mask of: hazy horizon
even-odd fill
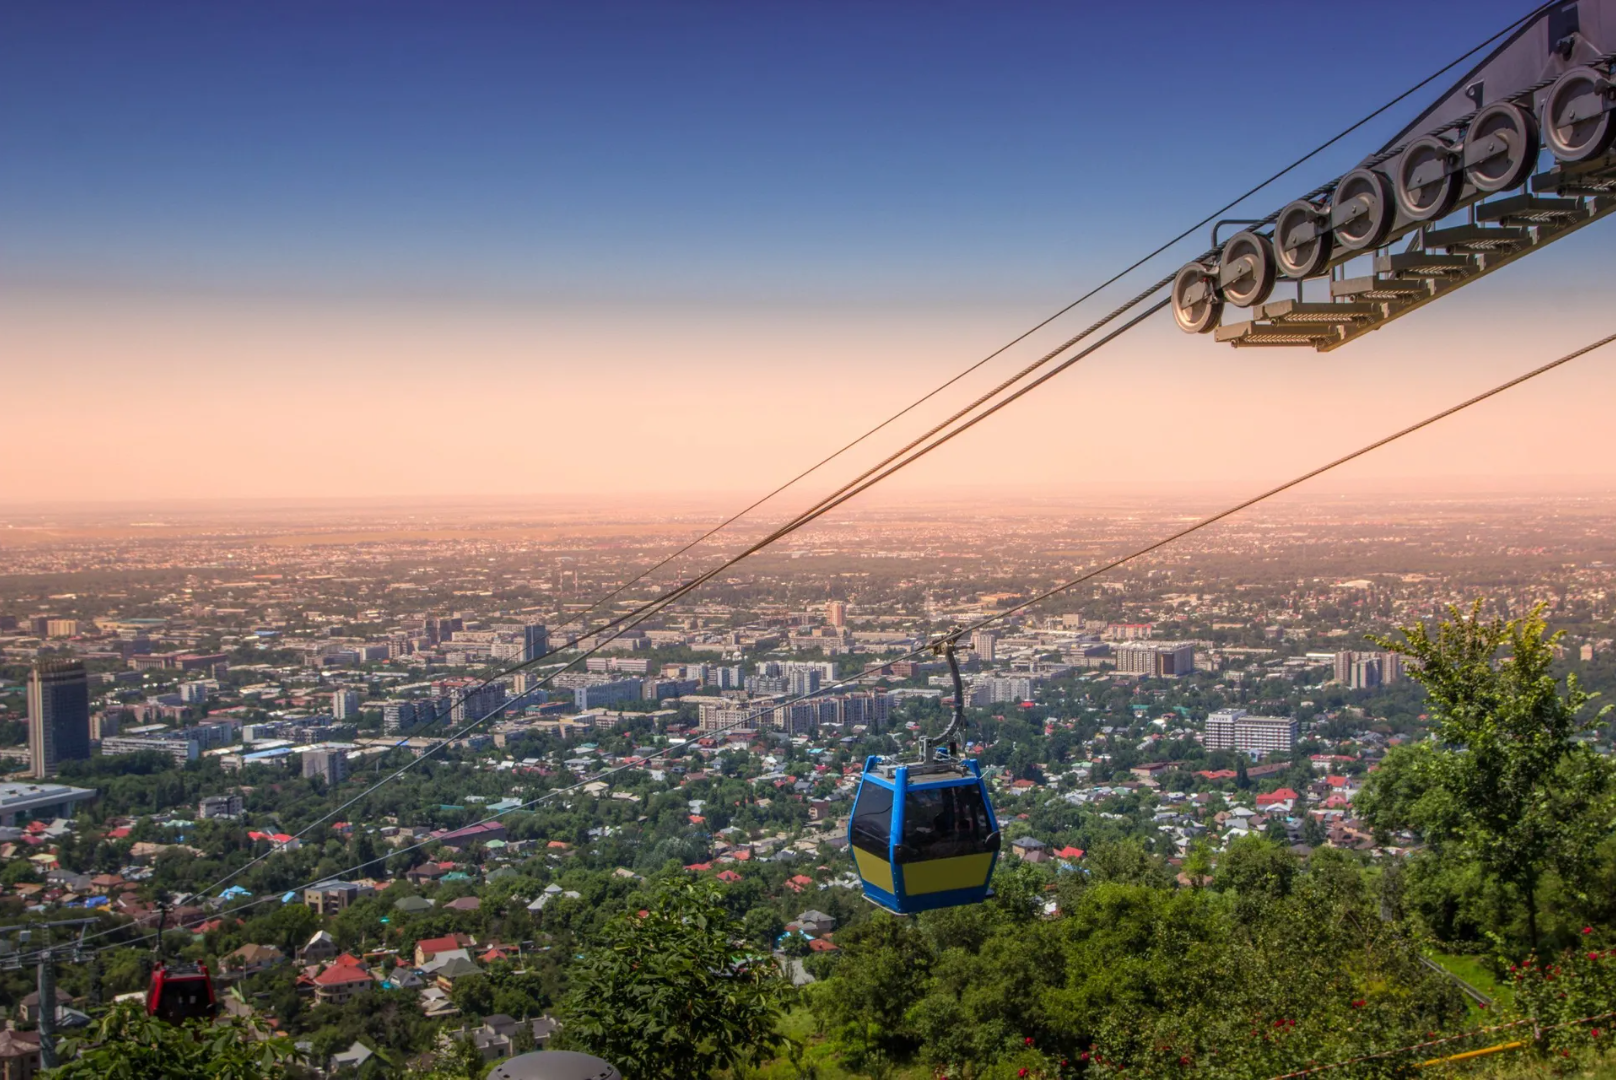
[[[384,23],[357,10],[303,4],[144,10],[94,3],[95,18],[37,5],[0,12],[0,92],[19,105],[1,115],[0,345],[8,357],[8,462],[0,472],[0,506],[212,498],[304,499],[756,497],[865,431],[1248,186],[1522,13],[1514,0],[1408,6],[1373,0],[1363,14],[1401,27],[1369,57],[1321,56],[1316,95],[1272,95],[1270,33],[1283,5],[1080,10],[1042,3],[1021,8],[753,9],[725,6],[397,8]],[[1337,352],[1229,349],[1155,319],[883,485],[872,500],[998,489],[1085,490],[1102,483],[1260,488],[1316,465],[1602,335],[1608,225],[1597,225]],[[1616,380],[1610,358],[1596,354],[1342,470],[1341,483],[1534,486],[1543,475],[1598,487],[1616,480],[1603,437]],[[1207,244],[1204,231],[974,373],[801,486],[803,503],[870,466]],[[1182,109],[1180,80],[1139,78],[1154,56],[1218,52],[1225,97],[1265,103],[1147,138],[1130,117]],[[1352,164],[1418,111],[1411,100],[1232,213],[1266,212]]]

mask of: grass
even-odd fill
[[[1513,990],[1506,984],[1499,982],[1486,958],[1474,955],[1433,952],[1427,954],[1429,958],[1492,999],[1495,1003],[1493,1011],[1513,1005]]]
[[[838,1062],[832,1048],[816,1032],[816,1023],[808,1009],[800,1005],[790,1009],[782,1019],[778,1030],[787,1038],[805,1045],[804,1063],[812,1067],[814,1080],[865,1080],[871,1074],[849,1071]],[[748,1074],[758,1080],[798,1080],[800,1074],[786,1057],[782,1056]],[[895,1065],[885,1074],[885,1080],[930,1080],[931,1074],[923,1065]]]

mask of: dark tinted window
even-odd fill
[[[860,788],[852,819],[852,843],[856,846],[886,859],[890,858],[890,836],[893,793],[888,789],[872,783],[863,783]]]
[[[905,861],[916,861],[982,853],[991,850],[989,842],[990,826],[986,805],[979,785],[910,789],[905,798],[902,842],[905,849]]]

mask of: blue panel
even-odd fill
[[[859,789],[855,793],[854,808],[865,784],[878,786],[894,793],[887,857],[892,864],[895,890],[892,894],[861,879],[863,895],[873,903],[897,914],[911,914],[915,912],[982,902],[993,895],[991,887],[985,886],[909,896],[903,889],[903,870],[893,857],[902,837],[905,797],[909,787],[908,769],[900,766],[895,772],[894,781],[888,781],[873,774],[874,767],[882,762],[879,756],[867,758]],[[974,786],[981,790],[991,831],[998,831],[999,825],[978,762],[973,758],[962,762],[974,778],[923,785],[928,788]],[[996,852],[989,870],[989,882],[999,859]],[[850,814],[848,839],[851,846],[853,814]]]

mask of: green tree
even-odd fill
[[[287,1075],[285,1064],[293,1054],[291,1040],[253,1027],[236,1019],[213,1025],[199,1021],[175,1026],[148,1016],[138,1004],[120,1004],[91,1027],[83,1037],[64,1040],[60,1049],[66,1064],[42,1074],[50,1080],[279,1080]]]
[[[1524,911],[1529,946],[1538,947],[1538,889],[1551,869],[1570,882],[1583,877],[1608,826],[1608,815],[1597,814],[1610,792],[1611,766],[1576,737],[1603,719],[1609,707],[1592,716],[1583,715],[1592,696],[1569,674],[1563,688],[1551,671],[1558,634],[1548,635],[1541,604],[1520,620],[1483,619],[1479,600],[1467,614],[1454,606],[1433,631],[1422,623],[1402,628],[1403,640],[1374,639],[1413,660],[1411,675],[1424,686],[1436,743],[1394,750],[1371,780],[1358,805],[1362,817],[1380,832],[1412,828],[1440,853],[1455,854],[1479,863],[1487,875],[1510,887]]]
[[[778,1044],[776,1026],[789,988],[772,959],[735,944],[745,936],[739,923],[729,915],[711,882],[675,880],[661,883],[642,916],[632,912],[611,920],[572,971],[572,988],[562,1008],[564,1042],[613,1062],[626,1075],[641,1080],[671,1080],[706,1075],[716,1068],[734,1068]]]

